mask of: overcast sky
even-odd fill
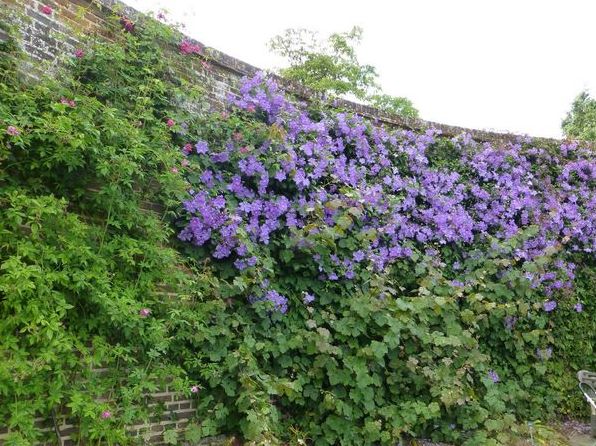
[[[561,137],[560,123],[575,96],[584,88],[596,94],[596,0],[360,0],[212,0],[123,0],[141,11],[167,10],[171,20],[185,23],[185,33],[232,56],[265,69],[280,67],[280,60],[269,53],[266,44],[270,38],[288,28],[307,28],[320,32],[323,37],[331,32],[346,31],[356,24],[364,29],[364,39],[358,51],[361,62],[376,65],[384,92],[411,99],[424,119],[458,126],[553,137]]]

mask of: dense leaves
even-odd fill
[[[538,147],[528,138],[497,147],[476,142],[467,134],[449,141],[432,129],[422,134],[378,128],[358,117],[328,109],[314,109],[291,103],[272,81],[259,74],[243,82],[239,97],[230,97],[230,112],[215,115],[189,134],[183,151],[188,160],[182,174],[193,186],[184,205],[186,223],[178,237],[190,243],[189,254],[199,259],[212,257],[217,276],[227,280],[220,293],[233,298],[228,316],[241,334],[239,338],[226,331],[227,343],[216,342],[197,368],[213,392],[203,399],[204,411],[218,410],[222,389],[227,397],[220,420],[231,431],[239,430],[256,442],[274,439],[312,440],[319,444],[391,444],[405,436],[425,435],[467,444],[506,444],[525,432],[519,423],[553,415],[558,404],[576,405],[577,395],[562,403],[573,390],[574,370],[592,365],[589,359],[594,344],[593,297],[576,288],[578,269],[584,276],[593,266],[595,244],[594,219],[596,166],[593,153],[570,142],[557,147]],[[591,335],[586,341],[573,346],[555,337],[559,318]],[[203,424],[205,432],[216,432],[211,419]],[[583,362],[571,352],[582,350]]]
[[[244,81],[224,112],[198,113],[196,94],[171,71],[191,57],[202,57],[200,47],[189,51],[169,28],[117,17],[113,25],[117,43],[96,43],[77,50],[61,79],[27,87],[17,81],[14,64],[2,65],[0,96],[0,424],[11,428],[8,445],[26,445],[42,438],[32,419],[69,410],[80,426],[81,442],[140,443],[142,439],[126,435],[125,426],[157,416],[164,407],[148,405],[147,394],[168,385],[197,399],[197,420],[183,432],[165,431],[164,442],[175,444],[223,433],[237,435],[254,444],[394,444],[403,439],[426,437],[467,445],[510,444],[529,435],[526,423],[559,415],[581,415],[583,407],[573,381],[576,369],[594,367],[595,324],[594,273],[594,153],[574,143],[542,148],[525,139],[499,147],[474,141],[468,134],[449,140],[432,129],[422,133],[380,128],[358,117],[323,106],[308,106],[289,99],[274,82],[260,74]]]
[[[80,426],[81,439],[125,443],[124,425],[149,419],[157,409],[147,407],[145,395],[162,388],[167,379],[186,393],[190,387],[180,366],[170,360],[174,327],[189,278],[176,267],[181,263],[177,252],[167,246],[172,230],[163,222],[168,206],[178,202],[184,190],[184,182],[169,170],[182,158],[172,146],[172,134],[164,121],[173,86],[144,90],[147,79],[154,86],[164,81],[165,62],[161,64],[157,45],[149,59],[141,42],[154,42],[155,29],[147,28],[145,35],[125,37],[120,44],[98,44],[72,57],[71,66],[60,82],[47,79],[34,86],[20,85],[13,70],[10,82],[0,83],[0,299],[0,424],[13,430],[6,443],[24,445],[42,439],[34,417],[49,418],[68,411]],[[100,88],[104,66],[120,67],[112,72],[113,90]],[[174,289],[181,293],[177,302],[164,299],[161,291]],[[118,79],[114,74],[129,75],[128,80]],[[135,65],[134,72],[127,71],[126,65]],[[107,373],[93,371],[107,367]]]
[[[348,32],[331,34],[325,41],[319,41],[317,33],[304,29],[286,29],[283,34],[276,36],[270,40],[269,45],[272,51],[286,59],[289,65],[279,71],[282,76],[305,86],[313,92],[332,97],[354,97],[386,112],[408,117],[418,117],[418,111],[409,99],[389,95],[382,92],[378,83],[378,74],[374,66],[359,63],[356,52],[356,46],[361,41],[363,32],[361,28],[355,27]]]
[[[576,97],[572,104],[571,109],[565,118],[562,123],[563,130],[566,136],[570,138],[575,138],[590,141],[596,141],[596,100],[590,96],[588,92],[584,91]]]

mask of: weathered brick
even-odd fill
[[[172,400],[174,395],[171,393],[157,393],[159,394],[154,394],[150,395],[150,397],[151,401],[156,402],[171,402]]]

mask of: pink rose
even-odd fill
[[[175,121],[173,119],[169,118],[166,123],[167,126],[171,128],[172,127],[175,125]]]
[[[63,97],[62,97],[60,102],[65,105],[67,105],[73,108],[76,107],[76,103],[74,100],[70,100]]]
[[[17,136],[21,133],[20,132],[15,126],[8,126],[6,130],[6,133],[11,136]]]
[[[192,43],[190,40],[184,39],[179,45],[179,50],[181,54],[186,54],[184,55],[193,54],[199,54],[202,52],[202,48],[197,44]]]
[[[188,143],[184,145],[183,149],[183,153],[188,154],[190,154],[192,151],[192,144]]]
[[[128,17],[125,16],[120,19],[120,23],[123,27],[126,32],[133,32],[135,27],[135,25],[133,21],[128,18]]]
[[[51,15],[53,11],[53,8],[48,5],[43,5],[40,9],[42,13],[46,14],[47,15]]]

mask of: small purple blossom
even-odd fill
[[[552,353],[553,353],[552,347],[548,346],[550,347],[548,347],[544,349],[536,349],[536,356],[543,361],[548,360],[552,357]]]
[[[307,306],[315,300],[315,296],[309,293],[304,293],[303,300],[303,301]]]
[[[545,312],[551,312],[556,309],[557,305],[557,302],[553,300],[549,300],[543,303],[543,308]]]
[[[506,329],[510,331],[513,330],[517,322],[518,318],[514,316],[506,316],[504,319],[504,325]]]
[[[574,310],[579,313],[583,312],[583,304],[580,302],[579,302],[574,305]]]
[[[453,287],[460,288],[465,286],[464,282],[457,280],[453,280],[448,283]]]
[[[489,370],[488,373],[489,380],[490,378],[494,384],[500,382],[500,378],[498,374],[494,370]]]
[[[203,141],[200,141],[195,144],[195,149],[197,154],[207,154],[209,149],[208,146],[207,142]]]

